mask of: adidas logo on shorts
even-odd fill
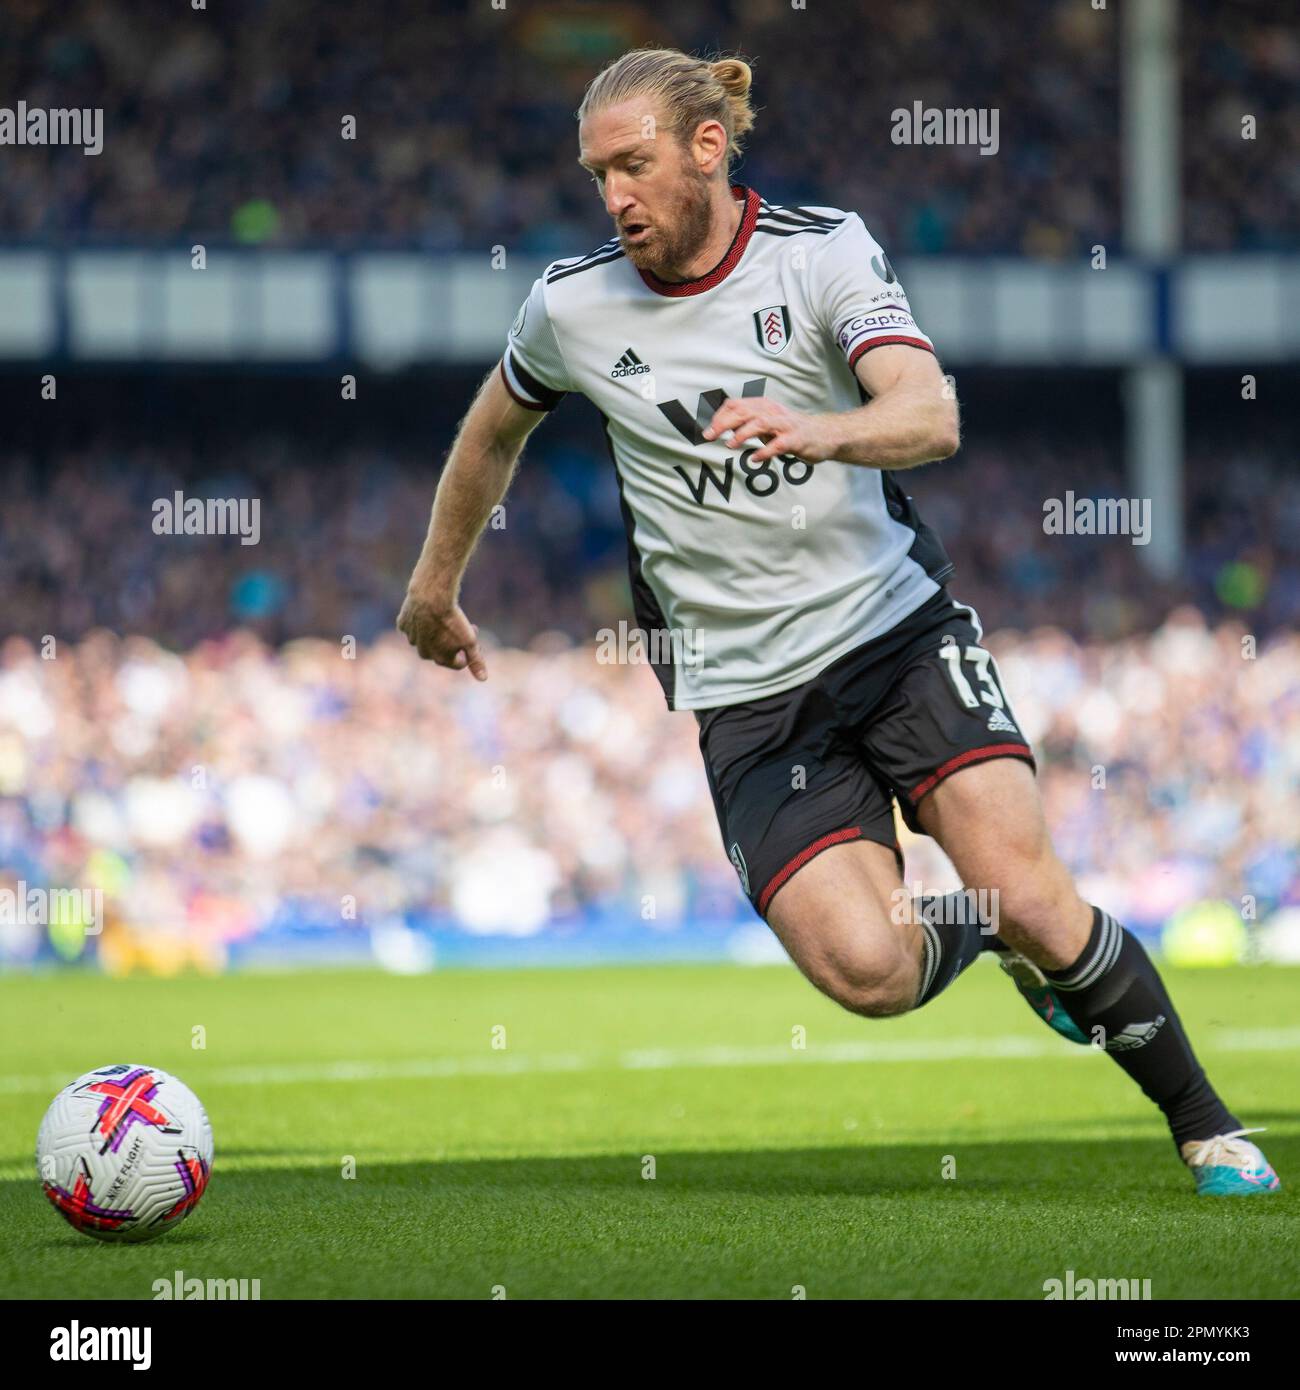
[[[993,731],[1019,733],[1017,726],[1005,713],[1002,709],[995,709],[988,720],[987,729]]]

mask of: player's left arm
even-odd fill
[[[703,437],[709,441],[731,431],[729,443],[740,446],[752,438],[763,442],[749,458],[756,463],[783,454],[793,454],[810,463],[833,461],[883,469],[904,469],[952,456],[959,446],[959,420],[956,398],[932,351],[903,344],[883,344],[861,354],[852,370],[871,399],[863,406],[846,411],[821,414],[801,413],[766,397],[726,400],[715,414]]]

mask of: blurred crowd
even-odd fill
[[[76,884],[104,890],[105,930],[92,949],[110,956],[130,943],[168,944],[186,960],[220,965],[229,949],[277,924],[362,932],[449,921],[463,932],[525,936],[600,909],[661,933],[701,919],[751,921],[720,839],[697,750],[694,718],[665,713],[657,684],[645,667],[599,663],[594,650],[555,636],[529,650],[492,649],[487,685],[420,663],[396,634],[349,652],[336,643],[304,638],[274,650],[242,631],[176,655],[147,638],[97,633],[44,654],[25,638],[9,638],[0,659],[0,887]],[[1036,747],[1048,815],[1060,851],[1090,896],[1135,925],[1156,925],[1179,906],[1211,896],[1263,913],[1300,900],[1300,637],[1290,634],[1252,648],[1238,623],[1209,627],[1194,609],[1179,609],[1152,634],[1116,642],[1081,642],[1057,627],[989,634],[1019,722]],[[934,892],[957,886],[934,844],[903,832],[909,882]],[[0,956],[20,959],[44,946],[43,930],[0,921]]]
[[[1275,0],[1184,0],[1181,78],[1184,159],[1183,174],[1184,235],[1186,248],[1193,251],[1280,250],[1294,252],[1300,240],[1300,31],[1288,6]]]
[[[536,1],[499,7],[468,0],[391,0],[376,9],[303,0],[226,0],[200,10],[168,0],[7,0],[0,14],[0,90],[31,107],[103,108],[104,152],[89,159],[78,149],[6,147],[0,191],[0,238],[52,245],[113,242],[380,245],[475,251],[502,245],[525,254],[572,255],[608,235],[603,209],[576,165],[574,113],[586,83],[605,60],[639,44],[738,49],[755,58],[759,125],[738,176],[775,201],[828,203],[857,209],[890,251],[1070,256],[1121,245],[1117,10],[1071,0],[1005,0],[993,7],[929,0],[791,7],[787,0]],[[1181,141],[1189,250],[1294,246],[1300,214],[1300,42],[1274,2],[1184,0],[1181,51],[1186,130]],[[987,158],[974,147],[891,144],[891,111],[923,106],[998,109],[1000,151]],[[1256,138],[1243,140],[1242,114],[1256,117]]]
[[[242,626],[272,645],[303,636],[368,641],[391,629],[427,526],[437,473],[425,443],[323,445],[255,428],[229,436],[210,465],[183,434],[114,444],[105,430],[97,442],[41,461],[22,451],[0,451],[5,490],[0,516],[0,586],[6,597],[3,631],[74,640],[96,628],[146,634],[179,651]],[[1072,440],[1053,433],[1009,434],[985,421],[954,460],[907,473],[902,480],[958,566],[953,590],[993,624],[1025,629],[1052,622],[1081,637],[1115,638],[1150,629],[1179,603],[1192,602],[1213,619],[1238,614],[1256,634],[1300,623],[1300,477],[1280,440],[1274,451],[1260,425],[1248,448],[1200,437],[1188,458],[1187,558],[1176,582],[1156,583],[1129,536],[1053,535],[1044,530],[1044,505],[1052,500],[1127,496],[1118,449],[1105,437]],[[466,610],[501,643],[518,647],[553,629],[582,645],[600,628],[630,615],[626,544],[613,468],[589,433],[548,427],[535,436],[496,523],[485,532],[464,589]],[[261,513],[258,544],[244,546],[236,535],[157,535],[154,506],[182,497],[257,499]]]
[[[107,927],[190,935],[216,948],[287,917],[307,926],[376,928],[418,913],[452,917],[463,929],[524,934],[593,906],[615,906],[640,920],[647,895],[657,904],[649,925],[678,923],[687,908],[707,913],[710,892],[732,913],[734,872],[720,854],[688,718],[669,719],[650,673],[596,662],[593,647],[492,652],[490,682],[483,686],[420,663],[397,635],[348,653],[337,643],[300,639],[275,652],[242,632],[176,656],[147,640],[98,633],[44,661],[24,640],[9,640],[0,679],[0,864],[28,884],[55,881],[105,887]]]

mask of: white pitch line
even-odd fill
[[[800,1051],[787,1045],[644,1049],[605,1054],[593,1053],[518,1054],[496,1053],[375,1062],[349,1060],[276,1065],[250,1065],[216,1068],[193,1078],[199,1085],[258,1086],[307,1083],[445,1079],[627,1070],[635,1071],[787,1065],[810,1065],[1058,1058],[1079,1058],[1097,1054],[1098,1049],[1073,1046],[1044,1037],[1041,1041],[1017,1034],[997,1037],[860,1041],[812,1044]],[[1203,1053],[1256,1053],[1300,1051],[1300,1028],[1224,1030],[1196,1041]],[[64,1074],[31,1075],[0,1075],[0,1094],[54,1093],[70,1079]]]

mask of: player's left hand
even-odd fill
[[[704,434],[704,440],[715,440],[730,431],[731,439],[722,441],[738,447],[755,438],[765,441],[750,457],[752,462],[760,462],[784,454],[794,455],[810,464],[832,459],[837,445],[831,416],[800,413],[767,397],[728,398],[714,415]]]

